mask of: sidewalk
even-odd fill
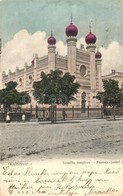
[[[51,121],[26,121],[24,122],[20,121],[16,122],[18,121],[13,121],[9,123],[3,122],[0,123],[0,125],[6,125],[4,126],[8,125],[6,126],[17,125],[46,125],[50,124],[48,125],[63,124],[67,124],[82,123],[86,123],[87,121],[87,123],[91,122],[89,123],[95,122],[93,123],[98,122],[98,123],[100,122],[113,121],[115,123],[121,121],[123,121],[123,117],[116,117],[116,121],[115,119],[114,121],[112,115],[111,117],[100,119],[95,119],[97,118],[93,119],[87,119],[71,120],[64,120],[66,121],[62,120],[59,120],[55,122],[52,123]]]
[[[95,122],[99,121],[97,122],[101,121],[105,121],[107,119],[77,119],[79,120],[75,119],[77,120],[57,120],[57,121],[53,123],[50,121],[24,121],[26,122],[18,121],[11,121],[10,123],[2,122],[0,124],[5,125],[11,125],[11,124],[13,125],[16,124],[14,125],[19,124],[25,124],[23,125],[30,124],[61,124],[70,123],[74,123],[89,122]]]
[[[123,120],[123,116],[119,116],[121,117],[117,116],[115,117],[117,122],[117,120]],[[114,120],[113,117],[114,116],[109,116],[105,119],[110,120]]]

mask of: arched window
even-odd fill
[[[18,79],[18,85],[21,86],[22,86],[23,81],[21,77]]]
[[[22,83],[22,78],[19,78],[19,82]]]
[[[29,77],[29,83],[30,85],[33,81],[33,76],[31,75],[29,75],[28,79]]]
[[[30,74],[29,76],[29,80],[32,80],[32,76]]]

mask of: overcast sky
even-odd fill
[[[103,57],[103,64],[102,68],[103,74],[110,73],[111,69],[115,69],[118,71],[123,71],[123,0],[57,0],[0,0],[0,18],[2,18],[2,22],[0,24],[0,35],[2,39],[3,49],[2,59],[1,66],[1,71],[4,70],[8,71],[8,67],[14,70],[16,66],[23,67],[26,60],[29,65],[32,58],[34,52],[41,56],[47,54],[47,39],[50,34],[51,30],[53,30],[53,33],[56,38],[57,42],[57,49],[61,55],[65,55],[66,51],[66,41],[65,28],[69,25],[71,13],[73,17],[73,23],[77,26],[79,31],[78,36],[78,45],[81,43],[85,44],[84,41],[85,36],[89,33],[89,24],[91,21],[92,27],[92,31],[97,37],[97,45],[102,53]]]

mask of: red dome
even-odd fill
[[[56,40],[53,36],[52,34],[48,39],[47,41],[49,45],[55,45],[56,44]]]
[[[85,40],[87,44],[95,44],[96,40],[96,36],[90,32],[86,37]]]
[[[78,28],[74,25],[72,23],[71,21],[71,23],[66,29],[66,34],[68,37],[71,36],[77,36],[78,32]]]
[[[96,60],[97,59],[99,59],[103,56],[102,55],[98,50],[95,55]]]

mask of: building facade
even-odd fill
[[[106,75],[102,76],[102,80],[106,80],[111,79],[115,80],[119,82],[118,85],[119,83],[119,88],[123,89],[123,72],[119,72],[113,69],[111,73]]]
[[[15,81],[18,83],[17,90],[20,91],[28,91],[32,97],[32,105],[37,104],[32,95],[33,94],[33,90],[32,86],[34,81],[40,80],[40,75],[42,71],[46,73],[50,73],[50,71],[58,69],[63,71],[63,73],[70,72],[70,74],[75,76],[76,80],[80,85],[79,91],[75,96],[77,101],[70,103],[68,107],[73,106],[79,108],[84,108],[88,106],[93,108],[100,107],[100,102],[96,99],[93,98],[99,90],[100,92],[102,88],[101,69],[101,54],[96,48],[96,36],[90,31],[85,38],[86,44],[86,49],[84,49],[84,45],[82,43],[78,49],[77,46],[77,40],[78,28],[74,25],[72,21],[71,21],[70,25],[68,25],[65,31],[66,35],[67,51],[67,56],[60,56],[56,51],[56,40],[52,33],[51,34],[47,41],[48,43],[48,54],[40,58],[36,55],[34,57],[30,65],[25,64],[23,69],[16,68],[15,73],[10,70],[7,75],[4,71],[2,74],[2,87],[4,88],[5,84],[10,81]]]

